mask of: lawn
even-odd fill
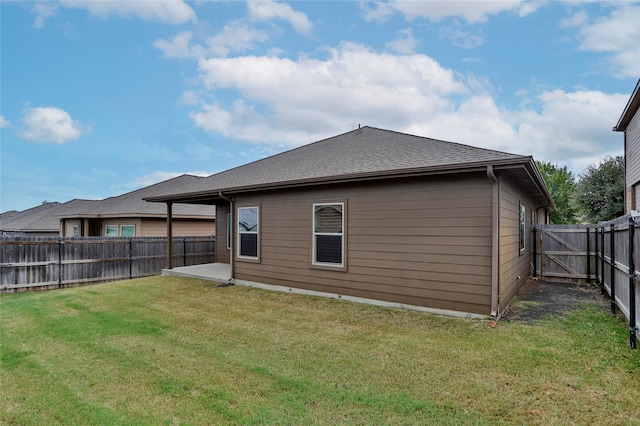
[[[502,322],[491,328],[486,321],[468,320],[236,286],[221,289],[206,281],[171,277],[152,277],[141,279],[51,291],[4,295],[0,296],[1,342],[0,423],[25,425],[62,424],[305,424],[475,424],[585,424],[627,425],[640,424],[640,351],[629,350],[627,325],[607,312],[585,307],[561,318],[545,320],[533,326]]]

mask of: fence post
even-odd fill
[[[600,278],[601,292],[604,293],[605,274],[604,269],[605,271],[605,228],[604,225],[601,229],[601,233],[600,256],[601,263],[600,274]]]
[[[594,230],[594,243],[595,269],[594,273],[596,282],[596,285],[599,281],[599,273],[600,275],[599,266],[600,266],[599,261],[599,246],[598,229],[597,226]]]
[[[630,345],[631,349],[636,349],[636,331],[635,298],[635,266],[634,245],[635,223],[633,217],[629,215],[629,317]]]
[[[587,266],[587,282],[590,283],[591,281],[591,266],[590,262],[591,258],[590,249],[590,228],[588,227],[586,228],[587,244],[586,252],[587,254],[587,260],[586,258],[587,263],[586,268]]]
[[[58,241],[58,287],[61,288],[62,286],[62,245],[63,243],[61,238],[59,238]]]
[[[132,239],[130,238],[128,242],[129,248],[128,246],[129,251],[128,255],[129,259],[129,279],[131,279],[133,278],[132,271],[133,253],[132,244]]]
[[[183,266],[187,266],[187,253],[186,248],[187,246],[186,242],[186,238],[184,238],[183,241]]]
[[[533,236],[532,240],[533,266],[533,277],[537,277],[537,237],[536,226],[532,227]]]
[[[616,314],[615,289],[615,270],[616,272],[615,263],[615,224],[611,224],[610,247],[610,258],[611,262],[610,271],[610,284],[611,306],[611,314],[614,315]]]

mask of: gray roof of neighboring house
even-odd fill
[[[60,219],[65,218],[104,218],[135,217],[166,217],[166,207],[160,204],[148,203],[144,201],[142,197],[151,196],[170,190],[176,190],[184,185],[195,181],[198,177],[191,175],[182,175],[175,178],[127,193],[102,200],[87,200],[75,199],[65,203],[44,203],[39,206],[19,212],[12,211],[0,215],[0,231],[13,232],[57,232],[60,228]],[[215,209],[210,206],[179,204],[174,204],[172,211],[173,217],[179,218],[202,219],[215,219]]]
[[[22,232],[54,232],[59,230],[59,220],[52,219],[52,214],[60,208],[62,204],[55,202],[46,202],[40,205],[23,211],[18,212],[8,217],[4,212],[0,218],[0,231],[13,232],[21,231]]]
[[[640,107],[640,79],[639,79],[632,94],[629,99],[617,124],[613,129],[613,131],[625,131],[628,125]]]
[[[229,193],[271,188],[407,175],[414,173],[422,173],[465,170],[476,167],[481,168],[491,165],[533,164],[532,174],[536,174],[537,183],[543,196],[551,199],[531,157],[518,155],[381,129],[366,126],[353,131],[303,146],[204,178],[200,178],[174,192],[169,191],[152,197],[145,197],[149,201],[179,201],[206,202],[205,196],[214,197],[217,191]]]
[[[175,191],[184,186],[196,182],[199,178],[192,175],[185,174],[180,176],[121,195],[107,198],[103,200],[94,201],[92,205],[82,209],[70,209],[61,211],[57,218],[104,218],[127,217],[166,217],[166,206],[144,202],[143,198],[157,195],[170,191]],[[215,219],[215,210],[208,206],[188,204],[175,204],[172,209],[173,218]]]

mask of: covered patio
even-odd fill
[[[170,269],[162,269],[162,276],[172,276],[194,278],[212,281],[222,283],[227,283],[231,278],[231,268],[230,264],[224,263],[210,263],[206,264],[202,264],[189,266],[177,267]]]

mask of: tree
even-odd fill
[[[593,223],[597,223],[603,221],[611,220],[624,215],[624,198],[625,184],[624,161],[622,156],[607,157],[597,165],[591,165],[585,174],[581,176],[578,185],[576,195],[576,202],[581,207],[589,221]]]
[[[574,204],[574,200],[577,186],[575,178],[572,172],[568,170],[567,166],[560,167],[549,162],[538,162],[538,167],[553,199],[557,208],[556,212],[550,215],[550,222],[553,224],[573,224],[578,222],[578,210]]]

